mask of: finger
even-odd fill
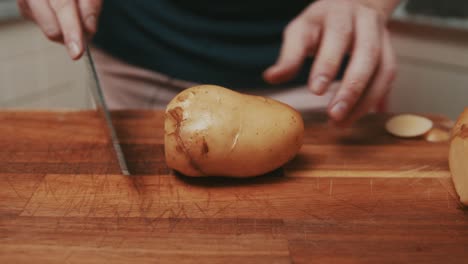
[[[51,40],[58,41],[62,40],[62,33],[56,17],[54,13],[47,0],[29,0],[29,6],[32,11],[33,18],[38,25],[46,36]]]
[[[319,95],[323,94],[336,75],[351,41],[353,30],[353,20],[350,14],[350,9],[337,7],[333,16],[328,16],[325,19],[325,25],[322,39],[320,45],[319,51],[310,74],[308,87],[315,93]]]
[[[369,81],[374,73],[380,58],[381,46],[381,36],[377,14],[369,9],[364,8],[357,14],[356,19],[354,49],[352,54],[350,63],[346,71],[342,86],[331,101],[329,108],[329,114],[332,119],[336,121],[342,121],[352,109],[368,85]]]
[[[82,21],[85,27],[86,32],[90,35],[94,35],[96,33],[97,29],[97,23],[98,19],[97,19],[101,10],[102,2],[102,0],[79,0],[78,3],[79,8],[80,12],[81,21]]]
[[[283,41],[279,57],[276,63],[264,72],[264,79],[273,84],[287,81],[295,77],[300,70],[307,56],[314,51],[318,38],[319,40],[320,31],[318,27],[307,24],[305,20],[301,18],[298,18],[287,26],[284,32]]]
[[[29,6],[27,1],[25,0],[17,0],[17,2],[18,8],[22,16],[27,19],[32,20],[33,20],[32,14]]]
[[[372,82],[368,91],[348,118],[342,123],[346,126],[350,125],[366,114],[385,99],[391,89],[396,76],[396,57],[390,41],[389,33],[385,30],[383,37],[381,61],[379,68]]]
[[[64,41],[68,49],[69,54],[71,58],[76,60],[82,55],[84,50],[83,45],[83,35],[81,27],[81,24],[76,4],[74,0],[50,0],[51,7],[56,14],[61,30],[63,34]]]

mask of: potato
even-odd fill
[[[444,128],[435,127],[432,129],[426,134],[425,139],[429,142],[437,143],[438,142],[448,142],[446,141],[450,140],[450,129]]]
[[[213,176],[246,177],[261,175],[280,167],[293,158],[297,153],[302,145],[304,126],[301,115],[291,107],[275,100],[257,96],[242,94],[219,86],[209,85],[202,85],[187,89],[178,94],[167,106],[165,117],[165,154],[167,165],[171,168],[187,176]]]
[[[455,188],[459,196],[461,203],[468,206],[468,108],[466,108],[462,114],[461,114],[452,130],[451,140],[450,141],[449,164],[453,182],[454,182]]]
[[[425,134],[430,131],[433,126],[433,122],[429,119],[421,116],[409,114],[403,114],[397,115],[389,119],[386,123],[386,130],[391,134],[398,137],[406,138],[417,137]]]

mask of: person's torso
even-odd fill
[[[105,1],[100,19],[98,32],[94,40],[96,45],[116,57],[138,66],[161,72],[176,78],[201,83],[212,83],[235,88],[243,88],[265,86],[260,74],[276,60],[281,43],[282,32],[285,26],[311,2],[302,0],[225,0],[221,1],[207,0],[137,0],[133,1],[119,0]],[[295,81],[304,82],[308,67],[304,67],[303,73]]]

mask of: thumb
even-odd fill
[[[309,25],[298,19],[289,24],[284,31],[283,37],[283,41],[278,59],[275,64],[266,69],[263,74],[263,78],[268,82],[274,84],[282,83],[290,80],[296,76],[308,54],[312,53],[316,47],[319,37],[319,28]]]

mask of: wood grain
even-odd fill
[[[305,144],[298,156],[283,168],[266,175],[250,179],[204,178],[189,178],[174,174],[165,164],[163,141],[163,113],[155,111],[124,111],[112,113],[133,177],[120,176],[117,164],[96,113],[86,112],[0,112],[0,263],[52,263],[333,263],[466,263],[468,242],[468,212],[459,206],[448,169],[446,143],[428,143],[421,139],[401,140],[384,133],[383,126],[387,116],[381,115],[369,116],[351,129],[340,129],[328,126],[324,114],[307,114]],[[436,123],[446,122],[445,118],[432,116]]]

